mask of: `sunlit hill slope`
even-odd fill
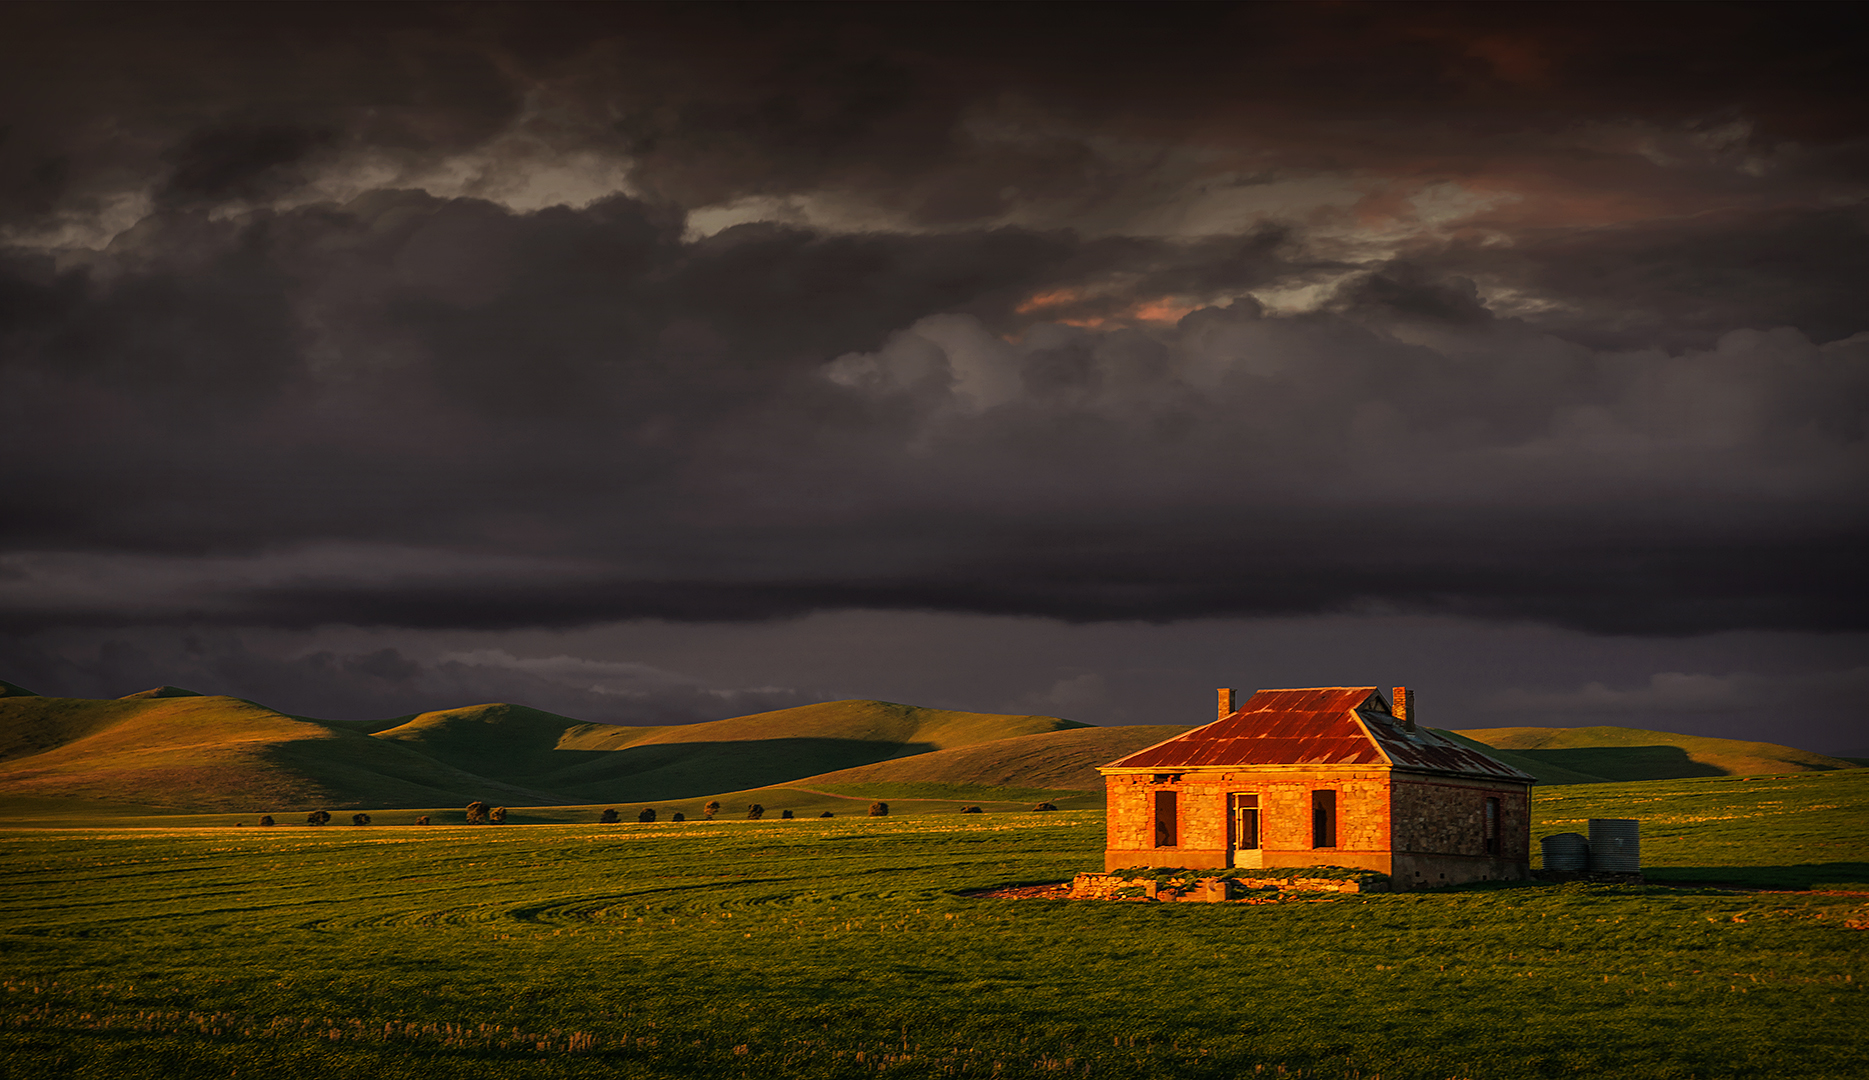
[[[49,698],[14,692],[0,699],[0,796],[124,803],[198,810],[245,810],[291,807],[447,806],[479,798],[522,806],[649,801],[763,786],[818,773],[997,740],[1084,727],[1060,718],[966,713],[871,701],[834,702],[693,725],[636,728],[593,724],[514,704],[478,705],[376,723],[329,721],[290,716],[247,701],[163,688],[116,700]]]
[[[1758,775],[1856,768],[1853,762],[1777,744],[1685,735],[1624,727],[1598,726],[1581,728],[1516,727],[1453,731],[1445,734],[1480,744],[1491,754],[1534,775],[1545,785],[1635,781],[1729,775]]]
[[[0,684],[0,815],[45,803],[256,813],[328,808],[455,807],[477,798],[517,807],[673,803],[723,794],[739,796],[778,786],[851,798],[1034,800],[1052,792],[1102,792],[1097,766],[1190,729],[1172,726],[1093,727],[1054,717],[954,712],[869,700],[831,702],[691,725],[635,727],[595,724],[512,703],[475,705],[380,721],[329,721],[285,714],[245,700],[164,687],[112,700],[41,697],[9,683]],[[1788,747],[1615,727],[1505,728],[1450,732],[1554,785],[1854,768],[1853,763]]]

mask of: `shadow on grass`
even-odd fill
[[[1818,889],[1849,887],[1849,891],[1869,891],[1869,862],[1837,862],[1783,866],[1645,867],[1643,872],[1646,879],[1652,882],[1674,884],[1733,885],[1751,888]]]
[[[1696,886],[1756,889],[1869,891],[1869,862],[1838,862],[1781,866],[1645,867],[1642,872],[1648,886]],[[1475,881],[1410,891],[1439,893],[1462,892],[1487,892],[1530,888],[1552,889],[1565,887],[1563,883],[1534,880]],[[1612,883],[1598,882],[1597,886],[1607,886]]]

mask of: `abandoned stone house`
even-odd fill
[[[1530,876],[1530,775],[1417,725],[1410,693],[1398,686],[1393,708],[1376,687],[1260,690],[1237,707],[1232,689],[1219,690],[1218,720],[1100,767],[1108,789],[1106,869],[1141,866],[1198,868],[1344,866],[1389,873],[1396,889]]]

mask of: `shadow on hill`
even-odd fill
[[[1729,771],[1716,766],[1692,760],[1687,750],[1677,746],[1663,745],[1567,748],[1561,749],[1522,749],[1511,751],[1512,755],[1536,766],[1547,765],[1569,773],[1588,775],[1609,782],[1623,782],[1720,776],[1730,775]]]
[[[816,737],[681,743],[655,743],[603,751],[554,750],[550,753],[551,772],[517,779],[528,787],[550,787],[569,796],[628,801],[666,800],[757,788],[797,780],[801,777],[935,751],[935,745]]]
[[[485,799],[529,805],[664,801],[770,786],[831,768],[846,768],[932,751],[932,744],[807,737],[650,744],[607,750],[556,749],[513,754],[485,753],[430,756],[406,744],[342,732],[335,738],[291,741],[270,747],[268,757],[293,775],[307,777],[333,793],[333,805],[402,806]]]
[[[1748,888],[1776,888],[1802,890],[1822,890],[1848,886],[1847,891],[1869,891],[1869,862],[1838,862],[1779,866],[1712,866],[1696,867],[1666,866],[1644,867],[1644,876],[1651,882],[1674,884],[1730,885]]]

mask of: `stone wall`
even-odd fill
[[[1398,774],[1393,785],[1395,860],[1393,874],[1399,887],[1429,887],[1480,880],[1525,880],[1530,873],[1530,786],[1487,781]],[[1487,797],[1500,800],[1499,851],[1490,854],[1485,848],[1484,811]]]
[[[1394,849],[1407,852],[1478,856],[1494,855],[1506,859],[1530,861],[1529,793],[1525,785],[1500,785],[1477,780],[1398,775],[1393,786]],[[1484,802],[1488,797],[1500,799],[1499,852],[1487,853],[1484,844]]]
[[[1228,794],[1253,793],[1259,796],[1261,848],[1241,853],[1240,865],[1263,867],[1334,865],[1367,869],[1393,875],[1397,888],[1425,887],[1479,880],[1522,880],[1529,875],[1531,846],[1528,786],[1477,779],[1442,778],[1361,768],[1283,767],[1272,769],[1190,769],[1177,773],[1112,775],[1106,778],[1108,792],[1106,870],[1132,866],[1223,868],[1232,865]],[[1335,847],[1312,847],[1312,792],[1320,790],[1337,792],[1337,831]],[[1155,794],[1163,790],[1177,793],[1178,844],[1168,848],[1155,846]],[[1499,851],[1487,853],[1484,841],[1485,799],[1499,799]]]
[[[1259,795],[1261,846],[1255,861],[1260,867],[1338,865],[1389,872],[1389,838],[1392,803],[1388,773],[1369,769],[1285,767],[1277,769],[1185,770],[1180,773],[1112,775],[1106,778],[1108,796],[1106,869],[1138,865],[1216,868],[1229,866],[1230,828],[1228,797],[1233,792]],[[1312,844],[1312,791],[1337,791],[1337,842],[1333,847],[1315,848]],[[1155,792],[1177,792],[1178,844],[1168,848],[1155,847]]]

